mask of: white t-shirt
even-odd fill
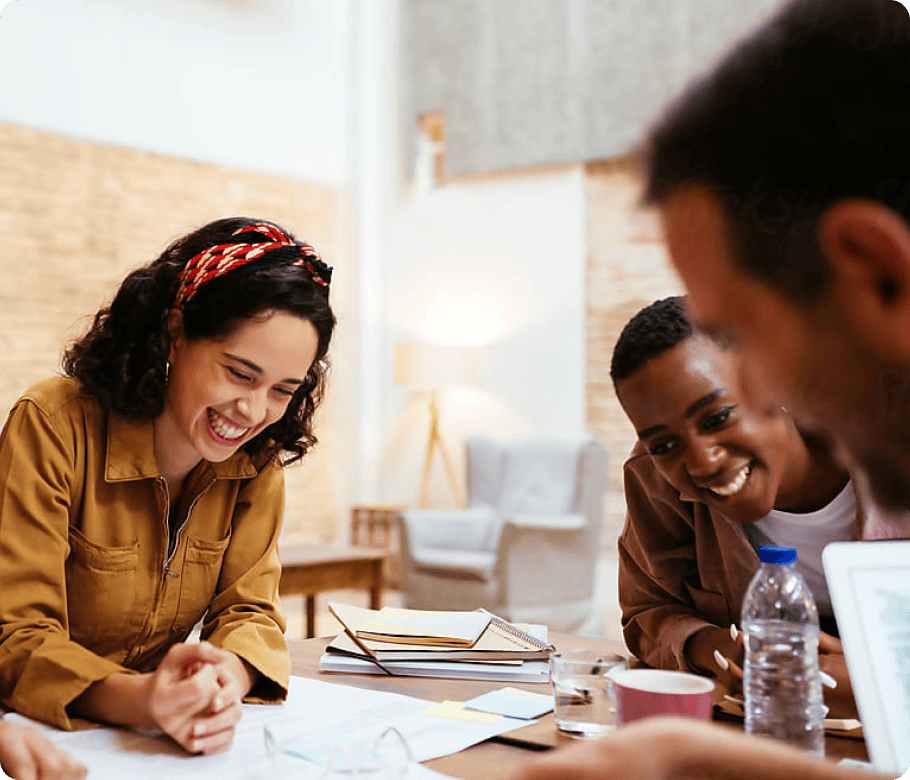
[[[831,616],[833,612],[822,563],[822,551],[828,543],[838,541],[852,541],[855,536],[857,512],[856,499],[852,483],[848,481],[842,491],[826,506],[816,511],[807,513],[794,513],[774,509],[761,519],[744,527],[753,547],[768,545],[792,547],[797,550],[798,558],[795,567],[804,578],[813,595],[820,614]]]

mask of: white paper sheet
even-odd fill
[[[263,727],[268,726],[280,744],[292,739],[318,733],[320,737],[340,734],[351,740],[371,738],[393,724],[407,740],[416,760],[423,761],[457,752],[493,736],[520,728],[529,722],[506,718],[490,723],[428,717],[421,714],[437,703],[398,694],[367,690],[308,678],[292,677],[288,701],[280,705],[246,705],[231,748],[224,753],[211,756],[190,756],[165,736],[142,734],[122,729],[100,728],[77,732],[63,732],[43,727],[46,735],[89,767],[89,780],[159,780],[163,777],[173,780],[273,780],[275,773],[273,763],[266,754]],[[315,772],[312,764],[282,754],[280,761],[283,766],[293,764],[294,780],[305,780]],[[416,767],[407,775],[414,780],[429,776],[425,767]],[[25,722],[35,723],[15,715],[9,715]]]

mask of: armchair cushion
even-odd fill
[[[481,551],[494,551],[496,547],[501,527],[500,515],[490,506],[480,505],[461,510],[407,510],[402,513],[403,518],[407,525],[415,558],[420,557],[420,551],[426,549],[439,549]]]
[[[510,450],[506,460],[504,477],[498,508],[507,519],[519,512],[534,514],[564,514],[572,511],[575,492],[578,455],[578,442],[573,440],[553,440],[532,439],[516,443]]]
[[[502,484],[505,459],[505,449],[501,443],[483,436],[470,436],[466,441],[466,472],[468,503],[470,507],[481,505],[497,506]]]
[[[496,560],[496,552],[491,552],[445,549],[426,548],[413,555],[415,567],[419,572],[441,578],[455,580],[465,580],[488,581],[492,578]]]
[[[551,530],[584,530],[586,523],[586,518],[580,513],[576,513],[560,515],[523,513],[516,513],[509,517],[507,522],[522,528],[535,528]]]

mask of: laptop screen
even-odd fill
[[[885,542],[842,542],[828,545],[823,552],[823,563],[870,759],[877,770],[902,774],[910,765],[910,541],[889,541]]]

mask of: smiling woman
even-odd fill
[[[0,442],[0,562],[3,598],[0,608],[0,701],[24,714],[70,729],[74,715],[137,728],[162,730],[191,752],[214,752],[230,745],[243,698],[272,703],[286,696],[289,667],[277,590],[280,574],[277,546],[285,500],[281,465],[302,457],[316,442],[312,418],[323,393],[328,349],[335,322],[328,299],[331,271],[312,248],[273,223],[235,217],[214,222],[174,242],[157,260],[127,276],[110,305],[98,312],[88,333],[68,348],[63,361],[65,376],[43,381],[27,391],[12,409]],[[191,629],[203,616],[202,643],[184,643]]]

